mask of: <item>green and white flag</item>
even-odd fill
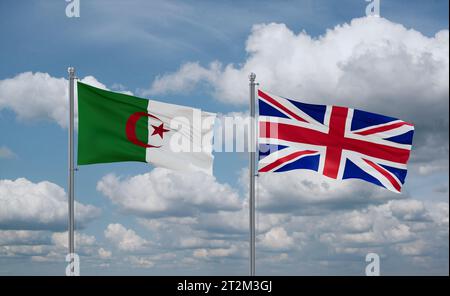
[[[213,157],[212,152],[212,142],[215,113],[204,112],[199,109],[154,101],[108,91],[100,89],[78,82],[78,165],[128,161],[138,161],[150,163],[156,166],[177,170],[190,171],[201,171],[212,174]]]

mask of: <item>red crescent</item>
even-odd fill
[[[159,148],[162,146],[156,146],[145,143],[137,139],[136,132],[136,124],[138,120],[142,117],[150,117],[155,119],[161,121],[159,118],[155,116],[145,112],[134,112],[128,119],[126,125],[126,134],[129,141],[136,145],[146,148]]]

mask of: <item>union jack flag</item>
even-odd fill
[[[407,165],[412,145],[414,126],[407,122],[394,118],[350,108],[334,106],[306,104],[298,101],[273,95],[259,89],[258,93],[259,111],[259,173],[282,172],[299,169],[309,169],[334,179],[341,180],[355,178],[367,181],[399,193],[407,175]]]

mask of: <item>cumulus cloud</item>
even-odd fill
[[[238,211],[233,212],[227,211],[221,211],[217,213],[204,213],[198,216],[197,221],[193,228],[207,231],[222,235],[235,236],[233,237],[240,236],[247,237],[249,225],[249,214],[248,203],[244,202],[241,209]],[[264,213],[264,215],[261,219],[257,219],[256,223],[258,233],[268,231],[273,227],[287,220],[285,215],[268,211]],[[260,209],[258,202],[258,213]]]
[[[112,257],[112,252],[107,250],[103,248],[99,248],[98,250],[98,254],[101,259],[108,259]]]
[[[34,183],[24,178],[20,178],[15,180],[0,180],[0,229],[25,230],[62,230],[67,228],[67,197],[64,189],[53,183],[46,181]],[[99,216],[101,210],[91,205],[86,205],[76,202],[75,205],[75,216],[77,223],[77,227],[82,228],[89,222]]]
[[[423,220],[423,216],[428,217],[430,210],[418,201],[410,200],[404,201],[393,201],[377,206],[371,206],[366,209],[356,210],[351,213],[338,213],[334,215],[330,214],[320,218],[320,222],[316,221],[319,217],[311,217],[309,222],[305,222],[309,219],[299,218],[298,222],[307,223],[306,232],[313,230],[320,234],[320,242],[332,247],[336,253],[349,253],[366,252],[372,248],[380,248],[382,252],[387,253],[393,250],[401,250],[406,246],[417,244],[428,236],[430,232],[436,234],[445,229],[432,219]],[[439,238],[429,240],[430,245],[439,245],[444,242]],[[359,221],[356,227],[352,224],[355,220]],[[419,211],[420,213],[419,217],[416,217]],[[429,255],[425,253],[417,255]],[[395,247],[390,249],[390,245]],[[446,235],[448,238],[448,229]]]
[[[18,119],[23,121],[34,120],[45,120],[55,122],[65,129],[68,125],[68,115],[69,111],[68,98],[68,80],[65,78],[56,78],[47,73],[37,72],[23,72],[11,78],[0,80],[0,110],[7,109],[14,111],[17,115]],[[86,76],[79,81],[103,89],[107,89],[107,87],[92,76]],[[125,91],[122,86],[119,91],[124,93],[131,94],[131,92]],[[77,121],[77,108],[75,108],[75,116]]]
[[[342,181],[328,178],[311,171],[302,170],[288,172],[281,174],[260,174],[258,178],[258,209],[265,212],[274,213],[288,213],[307,215],[312,215],[331,210],[362,208],[372,204],[380,204],[392,199],[401,199],[405,197],[405,194],[401,195],[391,193],[382,188],[375,187],[358,180],[348,180]],[[247,184],[248,175],[244,173],[242,175],[243,183]]]
[[[325,271],[332,274],[363,274],[364,256],[369,252],[376,252],[383,257],[384,264],[403,264],[407,270],[413,270],[420,273],[425,273],[432,269],[442,272],[446,268],[439,262],[449,257],[445,253],[448,248],[448,203],[423,202],[411,199],[387,201],[373,205],[368,205],[350,210],[346,208],[306,215],[293,215],[289,213],[273,213],[258,211],[258,220],[264,223],[257,223],[257,250],[262,272],[266,272],[278,267],[281,262],[289,264],[301,274],[321,273]],[[186,264],[199,264],[203,261],[233,262],[234,267],[238,261],[243,265],[248,254],[248,208],[244,208],[237,212],[222,212],[214,214],[198,213],[195,217],[183,218],[164,218],[140,219],[140,223],[150,231],[157,248],[175,250]],[[172,262],[177,266],[183,265],[182,261]],[[347,262],[335,267],[334,262]],[[350,262],[360,262],[354,265]]]
[[[129,256],[125,259],[134,267],[141,268],[150,268],[154,266],[155,264],[152,260],[146,257],[140,256]]]
[[[5,79],[0,81],[0,110],[6,108],[13,110],[17,115],[20,120],[25,120],[41,118],[53,120],[62,126],[66,126],[68,105],[67,92],[67,80],[63,78],[55,78],[46,73],[40,73],[24,72],[12,78]]]
[[[261,245],[266,248],[273,250],[285,250],[290,248],[293,246],[294,240],[293,238],[289,236],[285,229],[282,227],[278,226],[273,228],[269,231],[264,234],[261,239]]]
[[[166,169],[157,168],[149,173],[134,176],[130,178],[123,179],[111,174],[104,177],[97,183],[97,189],[123,210],[144,217],[173,216],[190,216],[200,211],[211,212],[215,212],[219,210],[227,210],[232,211],[240,209],[240,202],[237,194],[229,185],[218,183],[214,177],[201,173],[193,173],[189,174],[171,171]]]
[[[434,268],[438,273],[446,269],[438,261],[449,257],[444,253],[448,248],[448,203],[424,202],[412,199],[405,195],[393,194],[375,186],[371,187],[359,181],[353,182],[336,182],[327,178],[322,179],[314,173],[297,172],[296,176],[278,175],[269,176],[278,180],[263,180],[263,174],[259,178],[257,209],[257,250],[266,271],[272,270],[282,262],[295,268],[305,266],[304,270],[297,270],[301,274],[321,273],[325,270],[332,274],[358,274],[363,271],[359,265],[345,264],[341,267],[335,266],[334,262],[356,262],[360,259],[363,266],[364,256],[369,252],[378,252],[386,264],[404,264],[406,269],[425,272]],[[131,212],[141,217],[137,221],[150,232],[152,247],[140,249],[139,255],[127,259],[131,265],[139,268],[158,266],[191,266],[211,261],[222,262],[238,262],[243,265],[248,255],[248,205],[245,200],[239,204],[239,210],[230,211],[222,210],[211,212],[201,210],[192,212],[190,216],[154,215],[149,217],[136,212]],[[156,260],[149,253],[158,250],[170,250],[179,255],[170,262]],[[242,177],[241,184],[247,186],[246,180]],[[129,192],[132,187],[125,187],[124,192]],[[115,186],[111,186],[111,191],[117,191]]]
[[[95,236],[84,234],[85,233],[76,232],[75,235],[75,243],[78,247],[83,246],[83,247],[88,246],[93,246],[96,242],[96,240]],[[51,238],[53,243],[56,247],[64,249],[68,249],[68,233],[66,232],[56,232],[54,233],[53,233]]]
[[[218,62],[213,62],[207,68],[191,62],[181,66],[179,71],[156,77],[149,92],[160,93],[185,91],[196,83],[205,83],[213,88],[213,95],[221,101],[237,105],[248,104],[248,73],[255,72],[262,88],[280,95],[319,104],[342,105],[393,116],[412,122],[416,125],[415,143],[411,160],[421,164],[420,171],[425,174],[448,169],[448,163],[436,159],[448,159],[449,45],[449,30],[443,30],[428,38],[419,32],[383,18],[366,17],[352,20],[349,24],[339,25],[318,37],[313,37],[304,32],[296,34],[285,25],[275,23],[255,25],[246,43],[247,59],[241,64],[222,65]]]
[[[5,246],[0,246],[0,257],[7,257],[26,256],[39,257],[43,257],[50,252],[51,248],[51,246],[45,245],[7,245]]]
[[[193,90],[199,82],[204,81],[212,84],[216,83],[216,79],[220,77],[222,65],[218,62],[211,63],[208,68],[204,68],[196,62],[190,62],[181,66],[179,70],[175,73],[170,73],[156,77],[150,90],[143,91],[143,95],[152,95],[168,93],[188,92]]]
[[[0,257],[23,257],[25,256],[35,262],[64,262],[65,256],[68,250],[68,236],[67,232],[36,231],[24,230],[17,231],[15,230],[0,230]],[[94,248],[97,242],[94,236],[88,235],[77,231],[75,234],[75,239],[76,251],[79,255],[86,256],[90,256],[94,255]]]
[[[45,244],[49,244],[51,240],[49,233],[45,231],[40,231],[18,230],[0,230],[0,246],[11,245],[22,245]]]
[[[416,200],[409,199],[409,200],[394,201],[390,203],[390,209],[393,215],[398,218],[405,221],[427,221],[431,219],[425,206],[423,202]]]
[[[222,257],[228,257],[236,253],[238,249],[234,246],[233,246],[229,248],[218,248],[206,249],[204,248],[195,250],[192,255],[197,258],[202,258],[204,259]]]
[[[304,32],[296,34],[283,24],[263,24],[254,26],[246,44],[246,50],[249,55],[245,63],[237,67],[231,64],[221,68],[217,62],[211,64],[208,68],[204,68],[195,63],[187,63],[177,72],[157,77],[153,83],[153,91],[157,92],[185,90],[185,86],[204,80],[215,84],[216,96],[226,102],[247,104],[248,80],[247,76],[251,72],[256,72],[263,87],[282,95],[320,100],[324,103],[336,103],[336,100],[367,105],[376,104],[377,108],[383,105],[379,100],[392,103],[410,101],[412,93],[415,101],[421,99],[425,102],[442,101],[443,96],[448,95],[448,43],[449,37],[448,30],[444,30],[429,38],[416,31],[382,18],[368,18],[353,19],[350,24],[339,25],[317,38],[312,37]],[[374,102],[367,98],[378,98]],[[210,78],[217,76],[221,79]]]
[[[117,223],[115,224],[109,224],[104,232],[105,238],[115,245],[119,250],[124,251],[138,251],[144,249],[150,243],[135,233],[135,231],[131,229],[127,229],[122,225]]]

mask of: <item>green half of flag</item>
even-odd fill
[[[146,162],[146,148],[135,144],[127,136],[127,123],[131,115],[140,112],[147,112],[148,100],[124,94],[112,92],[99,89],[79,82],[77,83],[78,95],[78,154],[77,163],[80,165],[126,161],[139,161]],[[143,116],[137,120],[133,126],[135,135],[138,141],[147,143],[148,137],[148,121],[147,117]]]

